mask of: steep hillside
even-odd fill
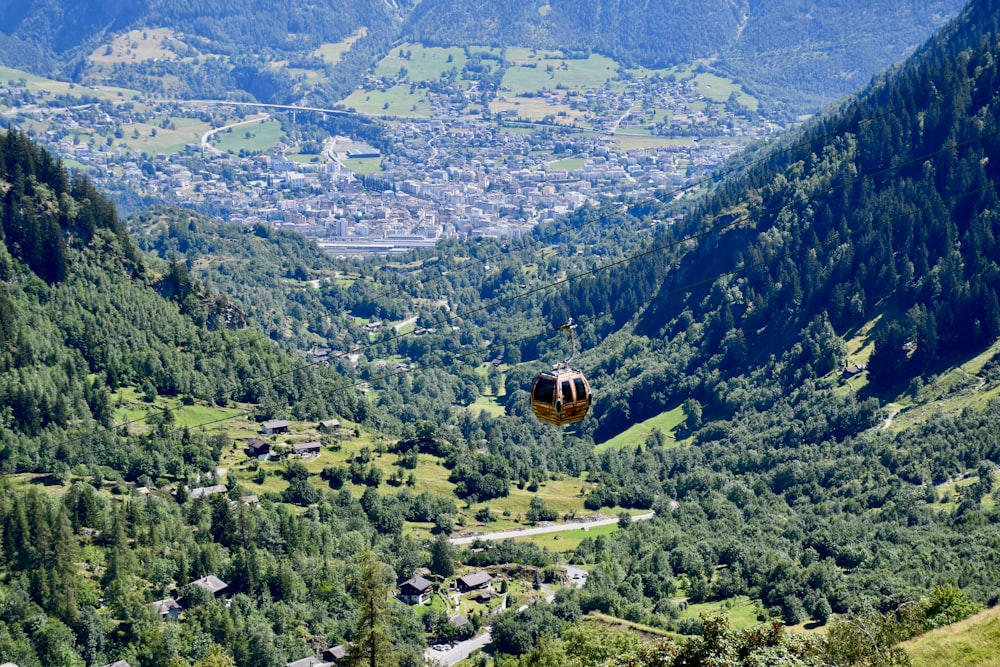
[[[995,261],[996,207],[998,104],[993,4],[975,2],[959,21],[894,74],[839,110],[811,125],[756,162],[744,177],[725,184],[666,239],[697,235],[696,249],[680,258],[661,289],[662,296],[644,314],[638,330],[688,348],[685,365],[676,371],[689,379],[669,392],[673,401],[692,395],[717,406],[726,401],[711,379],[713,371],[731,375],[765,363],[771,355],[789,355],[778,369],[790,384],[822,376],[835,369],[843,356],[834,339],[878,317],[868,377],[878,390],[904,386],[916,375],[937,371],[952,359],[984,349],[1000,334],[999,275]]]
[[[55,465],[102,464],[134,477],[155,457],[171,458],[164,448],[154,454],[113,427],[111,393],[124,388],[136,388],[151,401],[160,396],[226,406],[231,400],[251,404],[268,403],[271,410],[284,410],[324,380],[308,367],[290,373],[303,362],[281,353],[260,335],[243,330],[242,314],[224,299],[200,289],[180,263],[166,266],[161,275],[148,271],[111,205],[85,178],[69,179],[58,163],[21,134],[10,132],[0,137],[0,180],[3,244],[0,248],[0,343],[0,401],[5,407],[1,414],[4,472],[51,472]],[[333,399],[349,412],[350,397],[339,396]],[[275,381],[273,373],[289,372],[286,378]],[[332,409],[327,397],[319,413]],[[80,437],[89,433],[96,439],[88,443]]]
[[[0,29],[0,63],[82,83],[111,83],[159,93],[169,93],[184,97],[252,96],[260,101],[286,103],[299,100],[303,92],[295,89],[298,77],[280,67],[299,64],[325,72],[327,96],[331,101],[347,94],[373,63],[375,54],[383,53],[395,37],[401,18],[409,9],[409,2],[368,2],[364,0],[328,3],[254,1],[249,3],[201,2],[193,3],[174,0],[151,0],[144,2],[85,2],[4,0],[0,5],[5,20]],[[351,51],[336,65],[325,63],[315,52],[321,45],[339,42],[353,35],[357,38]],[[114,56],[115,40],[120,40],[121,54]]]
[[[670,0],[636,3],[607,0],[537,2],[529,0],[492,5],[461,0],[425,0],[415,8],[403,31],[416,40],[434,44],[475,44],[512,45],[609,55],[628,65],[667,66],[699,59],[714,59],[720,68],[739,77],[746,84],[772,98],[793,102],[794,108],[816,108],[865,84],[875,72],[903,58],[962,7],[958,0],[917,3],[901,0],[874,5],[850,1],[805,4],[778,0],[705,1],[695,3]]]

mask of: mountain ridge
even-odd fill
[[[702,0],[696,4],[667,0],[655,0],[641,6],[619,0],[588,0],[584,2],[522,0],[497,5],[458,0],[425,0],[419,3],[374,3],[358,0],[338,4],[294,2],[272,8],[262,1],[236,6],[214,3],[191,4],[176,0],[110,4],[89,2],[71,8],[62,0],[33,3],[23,0],[5,0],[0,8],[10,19],[0,36],[0,57],[6,65],[27,68],[38,74],[58,74],[79,83],[142,81],[153,88],[142,72],[150,68],[182,77],[198,96],[199,77],[209,76],[220,91],[235,95],[276,89],[288,96],[296,74],[284,68],[285,84],[255,85],[255,79],[275,78],[274,61],[317,63],[314,50],[323,43],[335,43],[363,29],[364,33],[339,64],[325,65],[332,83],[309,88],[308,94],[331,104],[346,96],[354,86],[348,79],[363,76],[379,57],[406,40],[449,46],[497,45],[563,50],[569,55],[595,52],[608,55],[628,67],[663,67],[698,61],[708,62],[752,89],[758,89],[796,113],[810,112],[865,83],[873,74],[904,56],[961,7],[960,0],[939,0],[918,6],[903,0],[874,10],[849,0],[813,6],[807,12],[786,0]],[[189,64],[162,61],[152,64],[126,59],[107,73],[96,67],[89,54],[128,30],[170,28],[193,50],[203,50],[206,62],[223,56],[232,62]],[[255,20],[264,13],[269,21]]]

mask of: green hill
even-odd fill
[[[821,106],[866,84],[873,74],[905,57],[962,6],[960,2],[923,3],[919,8],[908,2],[881,2],[877,7],[853,1],[815,4],[805,8],[800,3],[751,0],[736,2],[711,0],[695,3],[670,0],[636,3],[607,0],[534,2],[525,0],[492,5],[461,0],[424,0],[409,15],[403,32],[416,41],[438,45],[468,45],[523,46],[541,49],[557,49],[572,53],[600,53],[631,66],[661,67],[707,59],[754,90],[799,109]]]
[[[85,84],[113,84],[154,94],[186,98],[251,97],[260,102],[330,104],[345,98],[393,46],[408,41],[446,47],[511,46],[555,50],[572,57],[594,53],[612,58],[627,67],[709,63],[774,104],[783,105],[789,116],[811,111],[865,84],[873,74],[904,57],[961,8],[960,0],[939,0],[916,4],[899,0],[874,4],[850,0],[808,6],[789,1],[659,0],[640,4],[618,0],[483,3],[464,0],[435,0],[375,3],[358,0],[330,3],[256,1],[242,4],[169,0],[123,3],[5,0],[0,6],[6,21],[0,29],[0,59],[5,65]]]
[[[905,642],[901,646],[909,656],[914,667],[993,667],[1000,664],[1000,620],[997,619],[1000,609],[992,608],[957,623],[935,629]]]

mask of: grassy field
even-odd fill
[[[142,30],[133,30],[115,37],[111,44],[98,47],[89,55],[88,60],[95,64],[109,65],[139,62],[156,59],[169,60],[180,57],[178,53],[171,48],[171,42],[178,42],[182,41],[173,31],[165,28],[154,28]]]
[[[183,151],[186,145],[190,143],[199,143],[201,136],[211,128],[209,124],[196,118],[169,117],[167,129],[157,125],[156,137],[151,137],[148,131],[143,136],[143,143],[133,147],[153,153],[161,152],[169,154]],[[132,144],[130,131],[125,134],[125,143]]]
[[[284,135],[281,127],[281,123],[275,120],[263,120],[258,123],[239,126],[213,135],[211,142],[214,147],[221,151],[238,154],[241,149],[253,152],[266,152],[281,142]]]
[[[467,59],[462,48],[456,47],[445,48],[437,47],[427,47],[417,44],[405,43],[395,48],[379,62],[375,70],[375,75],[390,77],[397,75],[404,68],[407,72],[405,79],[415,83],[438,80],[454,67],[460,72],[465,66]]]
[[[427,117],[431,115],[431,106],[424,90],[413,89],[408,85],[400,84],[384,90],[356,90],[349,96],[342,101],[345,106],[365,115],[403,117]]]
[[[540,122],[547,117],[551,116],[551,122],[569,126],[575,125],[583,127],[591,127],[584,119],[585,112],[573,109],[567,104],[556,98],[551,101],[543,97],[508,97],[503,100],[494,100],[490,102],[490,110],[494,115],[511,109],[518,118],[536,122]]]
[[[345,168],[359,175],[369,175],[381,171],[381,158],[356,158],[354,159],[345,159],[341,161]]]
[[[596,526],[583,529],[576,529],[553,533],[516,538],[520,542],[530,542],[556,553],[565,553],[574,551],[584,539],[610,535],[618,529],[618,524],[607,524],[609,525]]]
[[[700,73],[695,76],[695,80],[700,92],[709,99],[716,102],[725,102],[735,92],[739,104],[755,112],[759,106],[759,99],[745,93],[740,85],[730,80],[708,73]]]
[[[361,27],[352,35],[337,43],[327,43],[322,45],[313,52],[313,54],[323,59],[332,65],[338,64],[342,58],[344,54],[348,52],[356,41],[368,35],[367,28]]]
[[[745,596],[739,596],[725,601],[690,604],[681,612],[681,618],[688,618],[697,619],[703,614],[720,614],[727,617],[731,626],[736,629],[743,629],[755,626],[761,623],[757,618],[758,608],[757,603]]]
[[[909,656],[914,667],[1000,667],[1000,608],[994,607],[955,624],[936,629],[905,642],[900,645]]]
[[[505,410],[503,406],[499,404],[496,397],[489,395],[480,395],[475,402],[470,405],[468,409],[477,412],[486,412],[494,416],[502,416]]]
[[[94,87],[80,86],[73,83],[53,80],[31,74],[22,70],[0,66],[0,82],[15,85],[22,81],[29,91],[36,93],[44,91],[54,94],[73,96],[81,96],[85,95],[105,100],[119,102],[137,98],[141,94],[132,90],[106,86]]]
[[[502,82],[502,86],[510,89],[510,95],[515,96],[536,92],[544,89],[555,90],[557,86],[573,90],[582,90],[590,88],[599,88],[618,76],[618,64],[613,60],[604,56],[592,55],[586,59],[573,59],[563,58],[556,54],[539,52],[532,57],[531,51],[524,49],[509,49],[507,57],[512,64],[505,73]]]
[[[630,428],[605,442],[597,445],[594,450],[600,452],[610,448],[631,448],[644,443],[649,435],[656,429],[663,433],[667,442],[665,446],[669,447],[678,445],[675,435],[676,428],[683,423],[685,418],[681,405],[673,409],[639,423],[633,424]]]
[[[137,390],[133,388],[124,388],[112,394],[112,405],[116,407],[114,418],[117,424],[129,424],[129,429],[134,432],[142,432],[148,430],[147,419],[154,418],[167,409],[171,412],[174,426],[196,428],[206,425],[213,431],[217,430],[233,434],[235,429],[240,428],[239,418],[246,412],[238,408],[222,408],[205,404],[183,405],[179,399],[158,397],[152,403],[143,401]],[[234,421],[220,421],[230,419]]]
[[[565,170],[570,172],[585,167],[587,162],[587,158],[566,158],[554,161],[548,164],[548,168],[556,170]]]

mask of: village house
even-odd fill
[[[329,662],[313,656],[310,656],[294,662],[286,662],[284,667],[330,667],[338,663],[333,662]]]
[[[403,582],[399,587],[400,591],[396,597],[404,603],[412,605],[423,604],[429,600],[433,590],[433,583],[419,575]]]
[[[261,432],[268,435],[282,433],[287,433],[289,429],[289,422],[286,420],[272,419],[266,421],[261,424]]]
[[[325,649],[320,655],[322,659],[334,664],[338,663],[346,657],[348,649],[347,644],[343,644]]]
[[[490,588],[492,579],[491,575],[484,571],[480,571],[475,573],[459,577],[456,582],[458,587],[461,592],[468,592],[476,590],[482,590]]]
[[[182,608],[178,602],[172,598],[161,599],[150,604],[158,614],[162,620],[172,620],[176,621]]]
[[[245,451],[247,456],[261,460],[266,460],[270,458],[271,452],[271,448],[270,444],[256,437],[253,437],[248,439],[246,443],[247,445]]]
[[[337,429],[342,425],[338,419],[329,419],[320,422],[317,427],[320,432],[328,433]]]
[[[309,656],[292,662],[286,663],[284,667],[329,667],[336,664],[335,663],[329,662],[313,656]]]
[[[208,575],[191,582],[191,585],[197,586],[203,588],[211,593],[214,597],[218,597],[229,587],[226,583],[213,575]]]
[[[228,492],[226,485],[214,485],[210,486],[196,488],[189,491],[189,499],[195,499],[221,493],[224,494]]]
[[[309,442],[292,444],[292,453],[301,457],[312,457],[320,455],[321,443],[317,441],[311,441]]]

